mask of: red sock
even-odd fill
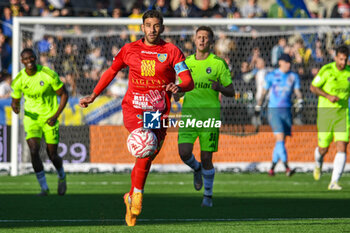
[[[134,187],[133,183],[134,185],[135,175],[135,166],[132,170],[131,175],[131,188],[129,192],[129,196],[131,196],[133,193]]]
[[[151,166],[152,160],[151,155],[150,157],[144,158],[138,158],[136,161],[135,165],[131,174],[131,183],[132,181],[131,189],[129,193],[131,195],[132,195],[134,187],[141,190],[144,189],[145,182]]]

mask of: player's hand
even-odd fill
[[[54,116],[52,117],[47,120],[47,124],[51,125],[49,126],[54,126],[57,120],[58,119]]]
[[[162,111],[164,110],[166,106],[166,102],[165,98],[166,92],[164,90],[160,93],[158,90],[152,91],[154,90],[150,90],[148,95],[147,93],[146,96],[148,100],[152,105],[155,109],[156,110]]]
[[[164,87],[165,91],[169,91],[173,93],[174,94],[178,92],[181,92],[181,88],[177,85],[173,83],[170,83],[166,85],[163,85],[163,89]]]
[[[11,105],[12,108],[15,113],[18,114],[20,111],[20,103],[19,102],[15,103],[17,102],[12,102]]]
[[[294,105],[296,113],[302,112],[304,106],[304,102],[303,99],[298,99],[296,103]]]
[[[216,81],[211,79],[207,79],[211,82],[212,82],[212,86],[211,88],[216,91],[220,92],[222,90],[222,86],[219,79]]]
[[[80,99],[79,104],[80,107],[84,108],[88,107],[89,104],[93,103],[96,97],[96,94],[94,93],[89,96],[84,97]]]
[[[180,98],[184,96],[185,92],[178,92],[173,95],[175,101],[177,102],[181,99]]]
[[[338,101],[339,101],[339,97],[330,95],[328,95],[327,98],[330,102],[334,103]]]

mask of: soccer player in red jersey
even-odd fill
[[[124,126],[131,132],[136,129],[142,127],[142,119],[140,119],[144,111],[155,111],[159,110],[162,114],[162,118],[166,118],[170,110],[170,100],[172,93],[192,91],[194,84],[190,72],[185,63],[185,58],[180,49],[171,43],[167,43],[160,38],[160,34],[164,31],[163,20],[161,13],[155,10],[149,10],[143,14],[143,23],[141,27],[144,34],[143,38],[137,41],[124,45],[115,57],[111,66],[103,74],[96,86],[91,95],[80,99],[80,106],[86,108],[104,90],[117,74],[119,70],[129,66],[129,84],[127,92],[122,103]],[[125,219],[128,226],[134,226],[136,223],[136,218],[141,212],[144,185],[153,160],[158,153],[165,138],[166,132],[166,128],[152,129],[158,140],[158,148],[154,155],[144,158],[137,158],[131,174],[131,190],[123,196],[126,207],[126,214]],[[178,85],[175,84],[176,74],[181,78],[182,83]]]

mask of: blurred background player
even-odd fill
[[[319,72],[312,82],[310,89],[313,93],[319,96],[318,103],[317,121],[318,133],[318,146],[315,150],[315,160],[316,164],[313,175],[315,180],[319,180],[321,176],[321,172],[323,159],[327,152],[330,144],[334,140],[336,143],[336,148],[337,152],[333,162],[333,171],[331,181],[328,187],[329,190],[341,190],[342,188],[338,183],[344,169],[346,161],[346,150],[349,139],[349,130],[348,101],[350,93],[350,84],[349,80],[350,74],[350,68],[347,64],[349,53],[349,49],[345,44],[336,49],[336,55],[333,62],[325,65],[321,68]]]
[[[85,108],[94,101],[97,96],[104,90],[122,68],[129,66],[129,84],[127,92],[122,103],[124,123],[129,132],[142,127],[142,118],[137,116],[143,116],[143,111],[160,111],[162,114],[162,118],[166,118],[170,110],[170,99],[172,93],[191,91],[194,85],[190,73],[184,61],[186,59],[180,49],[171,43],[167,43],[160,38],[160,34],[164,31],[163,20],[161,13],[155,10],[148,10],[143,16],[143,23],[141,27],[145,37],[135,42],[124,45],[115,57],[112,65],[102,76],[91,95],[80,99],[80,106]],[[144,186],[152,161],[159,152],[166,135],[166,128],[151,130],[156,134],[158,141],[158,149],[153,156],[142,158],[137,158],[131,174],[131,187],[130,192],[124,195],[124,201],[126,205],[126,214],[125,219],[128,226],[134,226],[136,223],[136,218],[141,212]],[[174,85],[177,73],[183,82],[179,85]]]
[[[196,87],[191,91],[185,94],[182,110],[182,116],[191,116],[191,118],[204,121],[211,119],[220,120],[220,107],[219,92],[229,97],[235,96],[230,71],[226,62],[221,58],[210,52],[210,48],[213,43],[214,35],[212,29],[206,26],[201,26],[196,31],[194,41],[196,48],[196,53],[186,58],[186,63],[190,70]],[[202,206],[212,207],[212,196],[215,171],[212,161],[212,154],[218,150],[219,128],[213,128],[179,128],[178,141],[178,148],[181,159],[190,167],[194,170],[194,186],[196,190],[201,190],[203,182],[202,175],[204,180],[204,194]],[[197,138],[199,138],[201,151],[201,163],[197,161],[192,153],[193,149],[193,145]]]
[[[296,171],[289,169],[287,153],[285,146],[285,140],[286,136],[291,135],[292,117],[291,109],[292,105],[292,94],[295,93],[297,100],[297,107],[299,112],[302,107],[302,94],[300,90],[300,83],[299,76],[295,73],[291,71],[291,66],[292,58],[287,54],[282,54],[279,59],[279,68],[267,74],[265,78],[265,84],[261,98],[259,99],[255,108],[257,115],[260,113],[263,101],[269,90],[270,90],[268,107],[268,120],[276,139],[276,143],[273,152],[272,164],[271,168],[268,172],[270,176],[274,176],[274,169],[278,161],[281,160],[284,164],[287,176],[291,176]]]
[[[66,175],[63,168],[62,159],[57,152],[59,140],[59,123],[57,119],[63,110],[68,100],[68,95],[64,84],[61,82],[57,73],[47,67],[36,64],[36,55],[32,49],[26,48],[21,53],[21,61],[25,67],[18,73],[11,86],[13,90],[11,107],[17,115],[20,111],[20,101],[23,94],[25,100],[24,105],[24,116],[23,123],[26,134],[26,138],[30,151],[32,165],[41,188],[40,196],[47,196],[50,192],[46,181],[45,174],[39,152],[40,148],[40,142],[43,134],[47,147],[47,153],[49,158],[55,167],[58,173],[58,195],[64,195],[66,191]],[[61,97],[59,105],[57,96]]]

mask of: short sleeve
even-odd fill
[[[20,99],[22,96],[21,81],[19,77],[19,74],[13,81],[11,85],[12,90],[11,97],[15,99]]]
[[[325,67],[322,67],[321,69],[315,77],[312,82],[312,85],[316,87],[322,87],[326,81],[326,76],[327,78],[326,72],[327,74]]]
[[[53,77],[52,77],[53,79],[51,84],[54,91],[56,91],[62,87],[63,86],[63,82],[60,79],[57,73],[55,72],[53,72]]]
[[[226,87],[232,83],[232,79],[231,74],[229,68],[227,64],[223,59],[222,61],[222,66],[220,74],[220,81],[223,86]]]

